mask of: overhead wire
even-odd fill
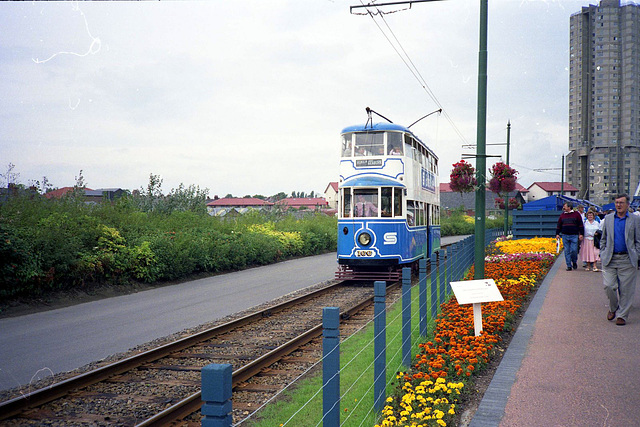
[[[420,72],[385,19],[384,20],[384,15],[392,12],[383,12],[376,8],[377,13],[373,13],[367,8],[367,13],[371,18],[385,38],[420,85],[421,87],[436,104],[441,109],[443,114],[461,140],[465,143],[468,143],[467,140],[452,120],[447,111],[442,105],[433,91],[429,86]],[[397,44],[402,51],[402,54],[397,48],[383,29],[378,23],[375,18],[377,14],[382,20]],[[360,0],[361,4],[364,6],[363,0]]]

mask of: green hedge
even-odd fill
[[[335,218],[320,214],[311,214],[301,219],[282,214],[265,214],[253,213],[234,219],[215,218],[201,212],[175,211],[168,213],[142,212],[126,198],[114,204],[88,205],[71,199],[53,200],[38,198],[19,197],[0,204],[0,298],[41,295],[51,290],[82,288],[94,283],[119,284],[137,281],[150,283],[161,281],[182,279],[198,273],[216,273],[272,263],[289,257],[312,255],[335,250],[337,242],[337,222]]]

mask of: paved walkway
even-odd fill
[[[530,426],[585,426],[620,427],[640,426],[640,289],[636,291],[634,305],[625,326],[618,326],[606,319],[608,307],[602,284],[602,274],[583,270],[566,272],[562,253],[531,303],[470,425],[474,427],[485,426],[517,427]]]

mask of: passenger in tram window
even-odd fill
[[[361,145],[360,145],[356,147],[356,151],[355,156],[360,157],[364,156],[368,156],[371,154]]]
[[[391,155],[402,155],[402,150],[399,148],[395,146],[391,146],[388,154]]]
[[[378,217],[378,208],[374,202],[372,202],[371,197],[367,197],[363,194],[357,194],[357,201],[355,207],[355,217]],[[368,196],[372,196],[377,198],[377,195],[366,195]]]
[[[407,212],[407,222],[409,226],[414,226],[415,224],[414,218],[414,214],[411,212]]]
[[[349,140],[345,140],[344,142],[343,140],[342,153],[342,157],[351,157],[352,153],[352,148],[351,141]]]

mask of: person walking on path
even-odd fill
[[[604,289],[609,301],[609,311],[607,315],[608,320],[616,319],[616,325],[625,325],[633,300],[638,272],[638,256],[640,252],[640,217],[629,214],[629,195],[620,193],[615,200],[615,213],[608,214],[604,222],[603,231],[600,246],[600,252],[603,270]]]
[[[595,219],[595,212],[590,210],[587,212],[587,219],[584,223],[584,238],[580,253],[583,262],[589,264],[585,269],[588,271],[592,270],[596,272],[599,271],[596,264],[599,254],[599,250],[594,247],[594,238],[595,232],[599,230],[599,224]]]
[[[578,246],[578,242],[583,240],[584,230],[584,225],[580,213],[572,210],[572,204],[566,201],[563,205],[563,211],[558,220],[556,231],[556,239],[562,238],[565,254],[566,270],[571,272],[572,268],[577,270]]]

